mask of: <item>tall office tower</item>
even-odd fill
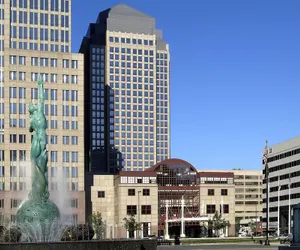
[[[142,170],[151,166],[160,161],[170,157],[170,85],[169,68],[170,63],[169,46],[162,39],[162,31],[156,29],[154,18],[124,4],[119,4],[107,10],[100,12],[96,22],[89,25],[88,31],[82,42],[80,51],[85,57],[85,109],[91,111],[85,113],[85,123],[86,149],[85,154],[86,156],[87,170],[104,173],[115,172],[115,169],[119,169],[118,161],[114,161],[110,164],[98,162],[103,151],[107,156],[112,148],[119,150],[122,155],[125,170]],[[119,154],[115,154],[118,160]],[[109,157],[104,157],[109,161]]]
[[[0,222],[6,219],[14,220],[16,211],[20,201],[27,197],[28,192],[31,188],[30,174],[31,170],[30,154],[31,146],[31,135],[28,130],[29,122],[28,106],[31,101],[37,103],[38,99],[37,82],[39,74],[44,81],[45,95],[45,113],[48,124],[48,166],[49,186],[51,198],[55,200],[62,209],[62,214],[72,217],[80,222],[85,222],[84,166],[83,137],[83,118],[84,114],[83,99],[83,55],[68,53],[70,46],[70,5],[70,1],[64,0],[4,0],[0,0]]]

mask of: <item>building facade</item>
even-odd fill
[[[279,227],[279,233],[291,233],[292,231],[292,213],[293,206],[299,204],[300,200],[300,182],[297,180],[300,175],[299,167],[300,163],[300,137],[295,137],[295,138],[270,146],[268,150],[269,187],[269,230],[277,232]],[[266,191],[265,176],[264,174],[263,195],[263,219],[266,223]],[[263,171],[265,175],[265,166],[263,163]],[[265,224],[262,225],[265,229]]]
[[[83,97],[83,56],[78,54],[72,54],[68,52],[71,46],[70,11],[71,2],[67,0],[17,1],[1,0],[0,5],[0,59],[1,65],[0,76],[0,221],[9,220],[14,221],[16,210],[21,201],[26,199],[31,187],[30,173],[31,169],[30,155],[31,143],[31,135],[28,130],[29,120],[28,106],[30,102],[37,103],[38,99],[37,80],[40,75],[44,81],[45,95],[45,112],[47,123],[48,144],[47,148],[49,156],[48,169],[50,198],[54,200],[62,211],[63,216],[71,217],[81,223],[85,221],[85,202],[84,185],[83,118],[84,114]]]
[[[154,18],[124,4],[120,4],[99,13],[96,23],[90,24],[88,31],[82,42],[80,53],[84,53],[85,61],[85,68],[86,110],[90,110],[86,115],[85,119],[91,126],[85,127],[87,142],[85,150],[87,170],[99,173],[114,173],[122,167],[126,170],[141,171],[170,156],[170,94],[169,90],[170,80],[170,58],[169,47],[162,39],[162,32],[156,29]],[[107,157],[108,162],[99,163],[98,159],[101,159],[103,154],[113,157]],[[120,165],[119,158],[123,159]],[[117,150],[112,155],[112,150]]]
[[[136,233],[137,236],[144,237],[151,235],[163,236],[168,239],[175,236],[188,237],[203,237],[216,233],[208,229],[208,221],[213,218],[215,212],[220,213],[224,219],[230,222],[231,226],[223,230],[224,236],[234,236],[235,232],[235,189],[233,173],[199,172],[189,163],[183,160],[177,159],[167,159],[151,167],[144,171],[122,171],[118,174],[114,175],[94,175],[91,190],[92,211],[97,211],[101,213],[106,225],[105,233],[107,238],[122,237],[129,237],[124,227],[124,218],[132,214],[135,215],[136,220],[142,224],[141,232]]]

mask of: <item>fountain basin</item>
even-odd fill
[[[17,211],[16,218],[17,222],[21,225],[25,223],[40,222],[42,223],[46,221],[53,221],[57,220],[60,216],[60,213],[58,208],[55,203],[54,203],[50,200],[29,199],[21,203],[21,204]]]
[[[54,250],[52,249],[59,250],[71,249],[74,250],[100,250],[98,249],[105,250],[129,250],[127,249],[134,250],[157,250],[157,239],[151,240],[135,240],[125,239],[123,240],[114,240],[92,241],[88,241],[66,242],[56,242],[50,243],[52,242],[42,243],[0,243],[0,249],[3,250]]]

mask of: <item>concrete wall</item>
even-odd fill
[[[69,242],[43,243],[22,243],[24,244],[18,243],[0,243],[0,249],[3,250],[46,250],[50,249],[61,250],[65,249],[80,250],[99,250],[97,249],[106,250],[124,250],[122,249],[139,250],[143,249],[146,250],[153,250],[157,249],[157,240],[113,240],[111,241],[91,241]]]

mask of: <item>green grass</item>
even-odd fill
[[[214,238],[196,239],[190,239],[186,238],[188,239],[181,239],[182,244],[185,245],[196,244],[215,243],[250,243],[255,241],[255,243],[259,243],[260,240],[264,241],[266,239],[264,238],[253,238],[255,239],[247,238],[237,238],[233,239],[219,238]],[[279,240],[271,239],[270,238],[270,242],[279,242]]]

